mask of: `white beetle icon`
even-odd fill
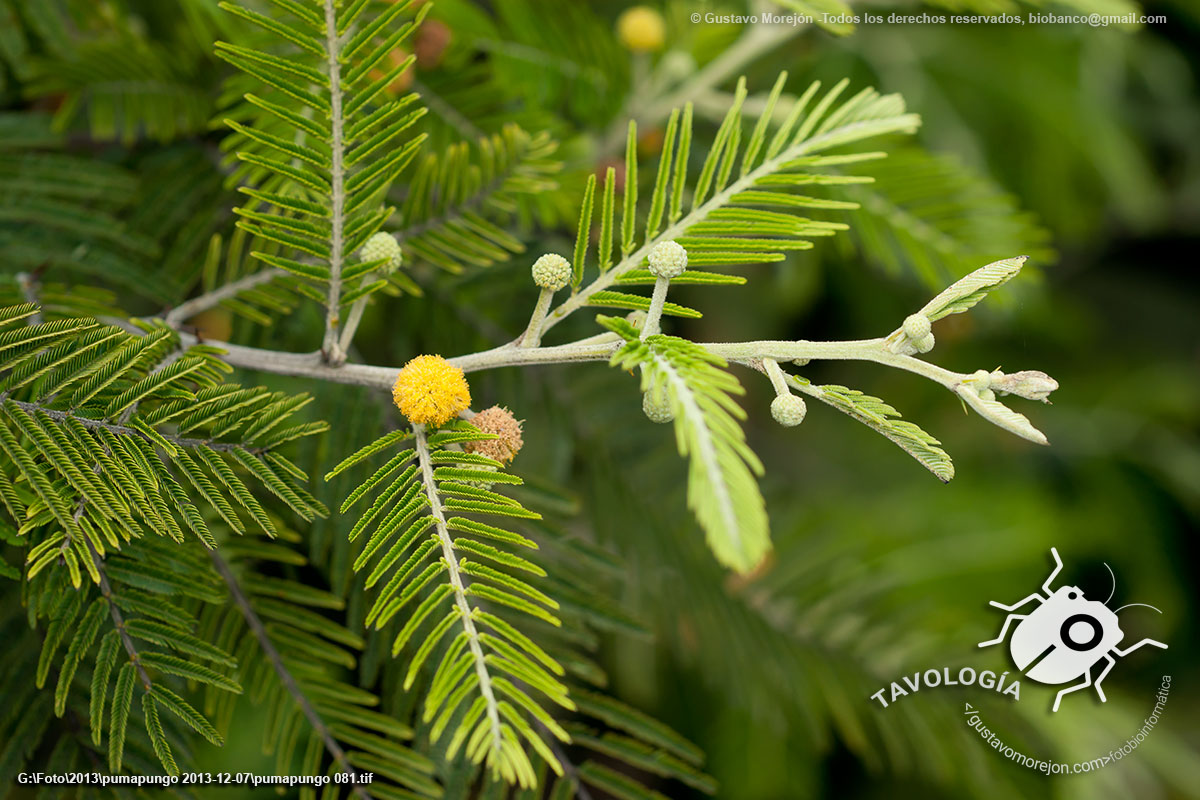
[[[1134,603],[1112,610],[1104,603],[1086,600],[1078,587],[1066,586],[1053,590],[1051,584],[1063,566],[1056,548],[1050,548],[1056,566],[1042,586],[1044,594],[1035,592],[1011,606],[990,600],[990,605],[1012,613],[1035,599],[1041,603],[1029,614],[1009,613],[997,638],[979,643],[980,648],[1003,642],[1013,620],[1021,620],[1012,635],[1009,650],[1016,666],[1028,677],[1042,684],[1059,685],[1083,678],[1081,682],[1058,691],[1052,710],[1056,712],[1065,694],[1093,685],[1102,703],[1107,700],[1100,684],[1116,662],[1114,656],[1125,656],[1146,644],[1167,649],[1167,644],[1147,638],[1125,648],[1117,647],[1125,635],[1118,623],[1117,613],[1131,606],[1144,606],[1160,610],[1146,604]],[[1093,680],[1091,669],[1102,661],[1108,662]]]

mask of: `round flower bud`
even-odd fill
[[[986,370],[981,369],[976,371],[967,379],[978,392],[989,388],[992,382],[992,376],[990,372]]]
[[[905,335],[914,342],[922,339],[931,333],[931,324],[929,319],[923,314],[912,314],[904,320],[902,328]]]
[[[469,422],[481,432],[498,435],[497,439],[470,442],[464,443],[463,448],[466,452],[481,455],[506,464],[512,461],[523,445],[522,425],[508,409],[496,405],[478,412]]]
[[[656,245],[648,254],[649,271],[657,277],[666,278],[675,278],[682,274],[687,268],[687,252],[683,247],[673,240],[666,240]]]
[[[665,78],[679,81],[692,75],[697,69],[696,61],[689,53],[678,50],[672,50],[664,55],[655,69],[661,72]]]
[[[982,389],[978,391],[979,397],[984,400],[991,401],[995,400],[995,394],[993,390],[989,389]]]
[[[453,366],[439,355],[421,355],[411,360],[400,370],[393,388],[393,400],[399,409],[410,422],[438,426],[443,425],[468,407],[470,403],[469,387],[462,370]]]
[[[388,260],[378,268],[387,274],[394,272],[402,263],[402,251],[394,236],[384,232],[378,232],[371,236],[360,249],[360,256],[363,261],[373,261],[381,259]]]
[[[804,420],[807,410],[804,400],[796,395],[788,394],[780,394],[771,402],[771,413],[776,422],[787,427],[797,426]]]
[[[532,268],[532,274],[535,284],[541,288],[556,291],[566,286],[570,280],[572,272],[570,262],[561,256],[556,254],[549,253],[543,255],[536,260]]]
[[[663,392],[648,391],[643,394],[643,410],[647,418],[653,422],[661,424],[671,422],[675,417],[668,400]]]
[[[935,339],[934,335],[931,331],[923,337],[912,341],[913,346],[917,352],[926,353],[932,350],[935,345]]]
[[[656,10],[647,6],[634,6],[621,13],[616,24],[618,39],[624,47],[635,52],[647,52],[661,49],[665,41],[665,25],[662,15]]]

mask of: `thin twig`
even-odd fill
[[[164,321],[171,327],[176,327],[197,314],[214,307],[244,291],[269,282],[286,274],[283,270],[276,268],[267,268],[241,278],[212,291],[198,296],[182,303],[166,312],[163,316]]]
[[[335,364],[344,362],[345,356],[340,344],[338,331],[340,323],[340,301],[342,284],[344,207],[345,200],[343,160],[344,156],[342,96],[339,53],[341,45],[338,35],[334,0],[324,0],[328,78],[330,83],[331,161],[330,276],[326,317],[326,329],[323,344],[325,358]]]
[[[281,656],[268,635],[262,622],[253,608],[228,564],[214,549],[209,554],[215,568],[227,585],[231,596],[267,659],[271,664],[285,690],[292,696],[313,729],[321,739],[326,749],[343,771],[357,776],[356,771],[349,761],[344,751],[285,665]],[[370,794],[360,785],[354,784],[353,793],[363,800],[370,800]]]
[[[46,408],[34,403],[9,399],[7,400],[28,413],[41,413],[58,422],[73,419],[88,429],[95,430],[103,429],[117,435],[138,437],[152,444],[156,444],[155,440],[136,428],[75,415],[65,411]],[[220,443],[202,439],[183,437],[160,433],[163,438],[172,443],[184,447],[205,447],[219,451],[231,451],[243,446],[237,443]]]
[[[102,596],[107,600],[111,617],[131,661],[135,667],[146,691],[151,691],[152,683],[139,658],[137,650],[125,627],[124,619],[114,599],[113,592],[104,569],[103,560],[99,555],[92,543],[85,536],[84,540],[99,576],[99,586]]]
[[[801,341],[751,341],[736,343],[696,343],[707,351],[728,361],[749,366],[755,360],[769,357],[784,362],[802,359],[872,361],[926,377],[952,390],[969,375],[951,371],[912,356],[892,353],[884,348],[885,338],[823,342]],[[318,354],[285,353],[224,343],[209,343],[227,350],[222,359],[233,366],[295,377],[305,377],[337,383],[388,389],[393,385],[399,367],[345,363],[339,367],[323,363]],[[447,359],[449,363],[468,372],[515,366],[608,360],[623,343],[592,339],[569,344],[545,347],[521,348],[508,344],[488,350]]]

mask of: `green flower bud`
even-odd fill
[[[902,328],[906,337],[915,342],[921,340],[931,332],[931,324],[929,319],[923,314],[914,314],[909,316],[904,320]]]
[[[571,263],[561,256],[556,254],[549,253],[543,255],[536,260],[532,268],[532,276],[535,284],[541,288],[556,291],[563,288],[569,283],[572,274]]]
[[[666,240],[656,245],[648,254],[649,271],[657,277],[666,278],[675,278],[682,274],[687,268],[687,252],[683,247],[673,240]]]
[[[651,391],[644,392],[643,399],[643,410],[648,419],[659,424],[671,422],[675,417],[664,391]]]
[[[771,413],[776,422],[786,427],[798,426],[805,418],[807,410],[806,404],[802,398],[791,394],[780,394],[771,402]]]
[[[360,256],[363,261],[373,261],[381,259],[388,260],[378,268],[385,274],[390,274],[402,265],[402,252],[399,244],[393,235],[383,232],[378,232],[371,236],[363,245],[360,250]]]
[[[935,345],[935,339],[934,334],[930,332],[920,339],[912,341],[912,344],[916,351],[920,353],[926,353],[932,350]]]

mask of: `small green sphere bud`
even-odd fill
[[[806,366],[810,363],[811,359],[805,358],[795,359],[791,362],[794,366],[802,367]]]
[[[780,394],[771,402],[771,413],[776,422],[786,427],[793,427],[798,425],[804,420],[807,410],[806,404],[802,398],[791,394]]]
[[[402,252],[399,244],[393,235],[383,232],[378,232],[373,235],[364,243],[359,252],[363,261],[373,261],[381,259],[388,260],[378,268],[386,274],[390,274],[400,267],[402,260]]]
[[[674,418],[674,414],[664,393],[651,390],[644,393],[643,398],[643,410],[648,419],[655,423],[661,424],[671,422]]]
[[[917,352],[926,353],[932,350],[935,345],[935,339],[934,335],[931,331],[923,337],[912,342],[913,345]]]
[[[649,271],[657,277],[666,278],[675,278],[682,274],[687,268],[687,252],[683,247],[673,240],[666,240],[655,246],[648,255]]]
[[[993,390],[989,389],[982,389],[978,391],[978,393],[980,398],[984,400],[991,401],[995,400],[995,394]]]
[[[931,324],[929,318],[922,314],[914,314],[909,316],[904,320],[902,328],[905,335],[911,340],[915,342],[920,340],[931,333]]]
[[[532,268],[532,276],[535,284],[541,288],[556,291],[566,286],[570,280],[572,271],[570,262],[561,256],[553,253],[543,255],[536,260]]]
[[[989,388],[992,381],[992,376],[990,372],[986,370],[981,369],[974,372],[968,379],[972,385],[976,390],[981,391]]]

